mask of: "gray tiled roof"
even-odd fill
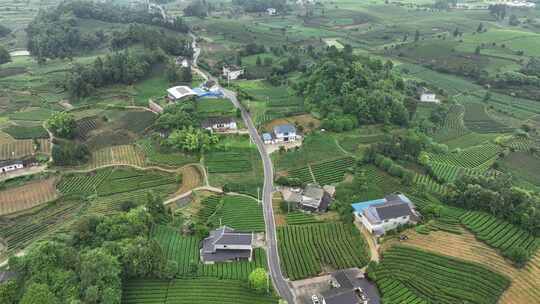
[[[404,216],[411,215],[412,213],[410,207],[408,203],[402,202],[403,203],[385,204],[379,206],[375,206],[376,211],[379,216],[380,220],[383,220],[397,218]]]
[[[206,252],[202,252],[202,257],[204,261],[209,262],[223,262],[238,259],[249,259],[251,255],[251,250],[217,250],[212,253]]]
[[[296,132],[296,128],[291,124],[282,124],[284,125],[279,125],[274,127],[273,129],[276,134],[290,133],[294,133]]]
[[[234,120],[232,117],[212,117],[205,119],[201,124],[202,128],[212,127],[213,125],[220,124],[229,124],[235,121]]]
[[[23,164],[23,161],[19,160],[7,160],[3,161],[0,161],[0,167],[9,166],[17,164]]]
[[[358,298],[353,290],[343,290],[341,288],[337,289],[332,289],[322,294],[326,304],[356,304],[360,303]]]
[[[234,229],[224,226],[220,228],[210,232],[210,236],[203,240],[203,252],[211,253],[216,251],[215,244],[223,245],[251,245],[253,237],[251,233],[235,233]]]

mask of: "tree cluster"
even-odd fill
[[[89,160],[90,156],[90,152],[88,148],[85,144],[74,143],[73,141],[61,140],[55,140],[55,144],[53,146],[51,154],[54,164],[61,166],[71,166],[80,165],[85,163]]]
[[[403,79],[392,73],[392,63],[383,64],[380,60],[360,57],[347,50],[341,51],[331,50],[320,59],[318,63],[311,66],[301,77],[296,87],[298,95],[304,96],[307,104],[311,109],[319,113],[325,118],[333,116],[351,115],[355,117],[360,124],[380,123],[402,125],[407,125],[409,121],[409,113],[404,105],[405,95],[405,85]]]
[[[185,24],[181,18],[177,18],[172,21],[166,20],[159,14],[150,14],[146,8],[139,9],[107,3],[100,3],[89,1],[70,1],[62,3],[55,8],[45,11],[41,11],[27,27],[28,41],[27,47],[31,54],[43,63],[46,59],[61,58],[71,58],[76,52],[94,49],[103,44],[107,38],[101,30],[93,33],[83,33],[78,27],[79,19],[92,19],[115,23],[138,23],[159,26],[185,33],[189,31],[189,27]]]
[[[421,152],[429,148],[432,144],[431,139],[425,135],[414,131],[410,131],[405,134],[386,135],[384,139],[377,143],[370,146],[366,152],[364,157],[367,162],[374,162],[377,154],[381,154],[390,158],[416,162]]]
[[[193,16],[201,18],[207,17],[214,9],[214,8],[213,4],[205,0],[197,0],[192,2],[185,8],[184,9],[184,15],[187,16]]]
[[[0,45],[0,64],[3,64],[11,61],[11,56],[7,49]]]
[[[274,8],[278,11],[282,12],[287,10],[287,0],[233,0],[233,5],[239,6],[243,8],[247,12],[253,13],[264,12],[269,8]]]
[[[150,70],[153,64],[159,63],[164,61],[165,57],[162,52],[155,52],[147,51],[143,53],[135,53],[128,50],[107,55],[103,58],[97,57],[92,64],[86,66],[78,64],[74,65],[69,74],[65,85],[70,95],[75,98],[85,97],[90,95],[96,88],[118,83],[131,84],[143,78]]]
[[[487,212],[499,218],[506,220],[519,226],[528,231],[536,236],[540,236],[540,199],[537,194],[532,193],[513,185],[511,177],[506,175],[499,175],[495,177],[475,176],[465,176],[455,181],[446,195],[445,200],[450,204],[469,210],[478,210]]]
[[[11,29],[7,27],[0,24],[0,37],[4,37],[10,34],[11,33]]]
[[[415,174],[412,170],[407,169],[400,165],[395,163],[391,158],[383,156],[384,155],[376,154],[372,162],[379,168],[385,171],[392,176],[396,177],[401,179],[403,184],[408,185],[412,185],[414,180]]]
[[[49,130],[56,136],[63,138],[72,138],[75,134],[76,128],[77,126],[75,118],[73,115],[67,112],[58,112],[53,114],[50,118],[46,120],[46,125]]]
[[[160,48],[168,54],[175,56],[191,57],[193,53],[190,40],[182,38],[177,35],[169,35],[162,29],[158,30],[147,25],[135,24],[130,24],[128,28],[123,32],[117,31],[114,32],[111,38],[110,45],[113,50],[120,50],[125,48],[134,44],[142,44],[145,48],[154,50]]]
[[[507,12],[507,5],[505,4],[491,4],[493,5],[489,5],[488,9],[491,15],[493,15],[497,20],[501,20],[505,19]]]
[[[202,153],[209,150],[219,142],[219,138],[218,136],[200,128],[195,128],[191,126],[189,127],[173,131],[168,137],[165,141],[166,145],[176,148],[176,149],[188,152],[198,152]]]
[[[114,215],[106,216],[91,215],[80,218],[73,226],[73,231],[50,240],[40,242],[29,248],[26,255],[19,257],[14,257],[9,260],[9,269],[17,274],[17,279],[0,285],[0,302],[7,303],[41,304],[46,303],[98,303],[121,304],[122,282],[132,278],[155,277],[170,278],[176,275],[174,268],[166,259],[159,244],[149,238],[149,232],[156,219],[150,212],[141,207]]]

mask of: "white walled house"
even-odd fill
[[[267,8],[267,10],[266,10],[268,15],[271,16],[276,16],[277,14],[277,10],[274,8]]]
[[[206,119],[201,123],[201,127],[210,131],[222,132],[227,131],[233,131],[237,130],[237,125],[235,120],[231,117],[214,117]]]
[[[241,77],[244,73],[244,69],[240,67],[234,66],[223,66],[222,73],[222,75],[225,79],[230,80],[236,80]]]
[[[420,100],[421,102],[430,103],[440,103],[440,101],[441,100],[437,99],[437,95],[433,92],[425,88],[424,87],[421,91],[420,89]]]
[[[360,221],[367,230],[371,233],[378,236],[385,234],[388,231],[396,228],[401,225],[410,224],[416,224],[420,217],[419,213],[415,210],[413,203],[403,194],[399,194],[397,195],[389,195],[382,199],[368,202],[363,202],[352,205],[355,210],[354,215],[355,213],[356,220]]]
[[[282,143],[293,142],[299,139],[295,126],[291,124],[285,124],[283,125],[279,125],[274,127],[273,130],[273,138],[275,143]]]
[[[5,173],[10,172],[24,168],[24,164],[22,161],[16,160],[11,160],[7,161],[4,161],[0,162],[0,173]]]

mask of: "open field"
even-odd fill
[[[280,227],[278,229],[279,250],[283,269],[289,279],[296,280],[317,275],[322,272],[353,267],[362,267],[368,262],[369,257],[364,240],[356,228],[339,223],[327,223],[325,224],[299,225]]]
[[[407,303],[414,303],[418,302],[429,303],[435,301],[443,303],[457,303],[461,302],[474,303],[497,303],[499,297],[506,290],[510,284],[509,278],[480,264],[436,254],[427,251],[415,249],[414,247],[395,245],[384,252],[382,262],[378,265],[375,273],[377,284],[381,290],[384,302]]]
[[[272,158],[276,171],[297,169],[305,166],[311,163],[319,162],[326,160],[334,159],[347,156],[344,152],[340,150],[332,136],[326,133],[314,133],[304,138],[302,146],[297,151],[296,149],[282,153],[273,153]]]
[[[173,167],[179,167],[187,164],[199,162],[199,158],[195,156],[184,153],[178,152],[173,152],[159,151],[154,143],[149,139],[143,139],[139,141],[138,140],[137,144],[143,152],[147,163],[153,165],[163,165]]]
[[[236,281],[213,279],[215,278],[198,278],[194,279],[178,279],[170,281],[148,280],[149,279],[128,281],[123,288],[123,304],[191,304],[195,303],[202,304],[277,304],[278,300],[271,296],[257,294],[246,286],[244,282]]]
[[[57,179],[53,177],[48,179],[32,181],[20,186],[1,191],[0,192],[0,216],[29,209],[39,205],[56,199],[58,196],[55,186]]]
[[[540,277],[540,253],[539,251],[523,269],[516,269],[509,261],[505,259],[494,249],[476,239],[473,234],[465,230],[460,234],[449,233],[441,231],[431,233],[427,235],[419,234],[410,230],[406,233],[409,237],[405,244],[440,254],[446,255],[473,262],[483,265],[499,273],[503,273],[511,279],[511,285],[503,294],[499,303],[505,304],[538,303],[540,300],[540,293],[535,286],[539,275]]]
[[[176,193],[181,194],[185,193],[191,190],[204,184],[203,176],[198,166],[192,165],[181,167],[180,172],[182,175],[182,182],[181,186]]]

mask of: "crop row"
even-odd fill
[[[314,224],[319,223],[321,223],[311,214],[307,214],[303,212],[298,211],[294,211],[287,214],[286,218],[288,226],[289,225]]]
[[[385,252],[382,261],[376,268],[375,277],[378,285],[383,286],[383,296],[385,290],[391,290],[391,281],[397,281],[419,297],[430,303],[450,304],[455,303],[469,303],[486,304],[497,303],[499,297],[509,285],[510,281],[507,277],[493,271],[481,265],[404,246],[395,245]],[[402,290],[403,295],[408,292],[406,290]]]
[[[200,255],[199,251],[201,240],[193,236],[184,236],[173,228],[165,226],[156,226],[152,232],[153,238],[158,242],[168,260],[175,261],[178,266],[178,276],[187,277],[187,276],[212,277],[223,279],[243,280],[246,281],[250,273],[256,268],[266,268],[266,256],[264,250],[260,248],[255,249],[252,261],[245,261],[229,263],[202,264],[200,261]]]
[[[312,176],[311,171],[309,166],[305,166],[297,169],[295,169],[288,171],[288,176],[292,178],[296,178],[300,180],[303,183],[313,183],[314,181]]]
[[[264,231],[264,221],[262,208],[261,204],[252,198],[241,196],[225,196],[223,202],[209,220],[214,226],[225,225],[237,230],[246,232],[251,231]]]
[[[273,296],[264,294],[259,294],[248,288],[244,282],[231,280],[221,280],[213,278],[197,278],[189,279],[177,279],[172,281],[144,279],[129,281],[125,284],[123,291],[122,304],[194,304],[192,303],[217,304],[277,304],[278,299]]]
[[[57,186],[58,190],[65,194],[90,194],[96,192],[98,186],[111,174],[112,170],[108,168],[81,174],[71,174],[65,175]]]
[[[302,225],[295,225],[282,227],[278,228],[279,250],[282,265],[286,274],[291,280],[295,280],[316,275],[325,267],[330,267],[334,269],[342,269],[352,267],[362,267],[367,263],[368,257],[365,244],[358,231],[349,226],[339,223],[326,223],[324,224]]]
[[[499,147],[494,144],[487,144],[469,148],[460,152],[453,153],[439,154],[430,154],[430,160],[436,162],[456,166],[464,168],[485,168],[486,164],[490,165],[491,163],[496,157],[499,152]]]
[[[34,213],[26,214],[16,218],[12,221],[0,223],[0,235],[7,243],[9,253],[22,249],[33,242],[55,231],[60,227],[64,225],[71,220],[76,213],[81,209],[82,205],[74,201],[58,201]]]
[[[354,166],[354,159],[350,157],[347,157],[315,164],[311,165],[312,170],[314,175],[317,182],[322,185],[326,185],[336,183],[343,181],[344,176],[348,169]]]
[[[471,211],[463,215],[461,218],[462,223],[474,233],[479,239],[500,250],[504,253],[513,248],[520,248],[528,252],[532,256],[538,248],[538,241],[533,235],[522,229],[508,222],[506,222],[486,213]]]
[[[251,150],[239,152],[216,152],[210,153],[205,156],[205,163],[208,168],[208,173],[230,173],[243,172],[252,170],[251,157]]]
[[[415,304],[428,304],[424,299],[420,298],[412,291],[399,281],[388,278],[384,278],[376,281],[380,291],[382,295],[382,299],[384,303],[392,303]]]

